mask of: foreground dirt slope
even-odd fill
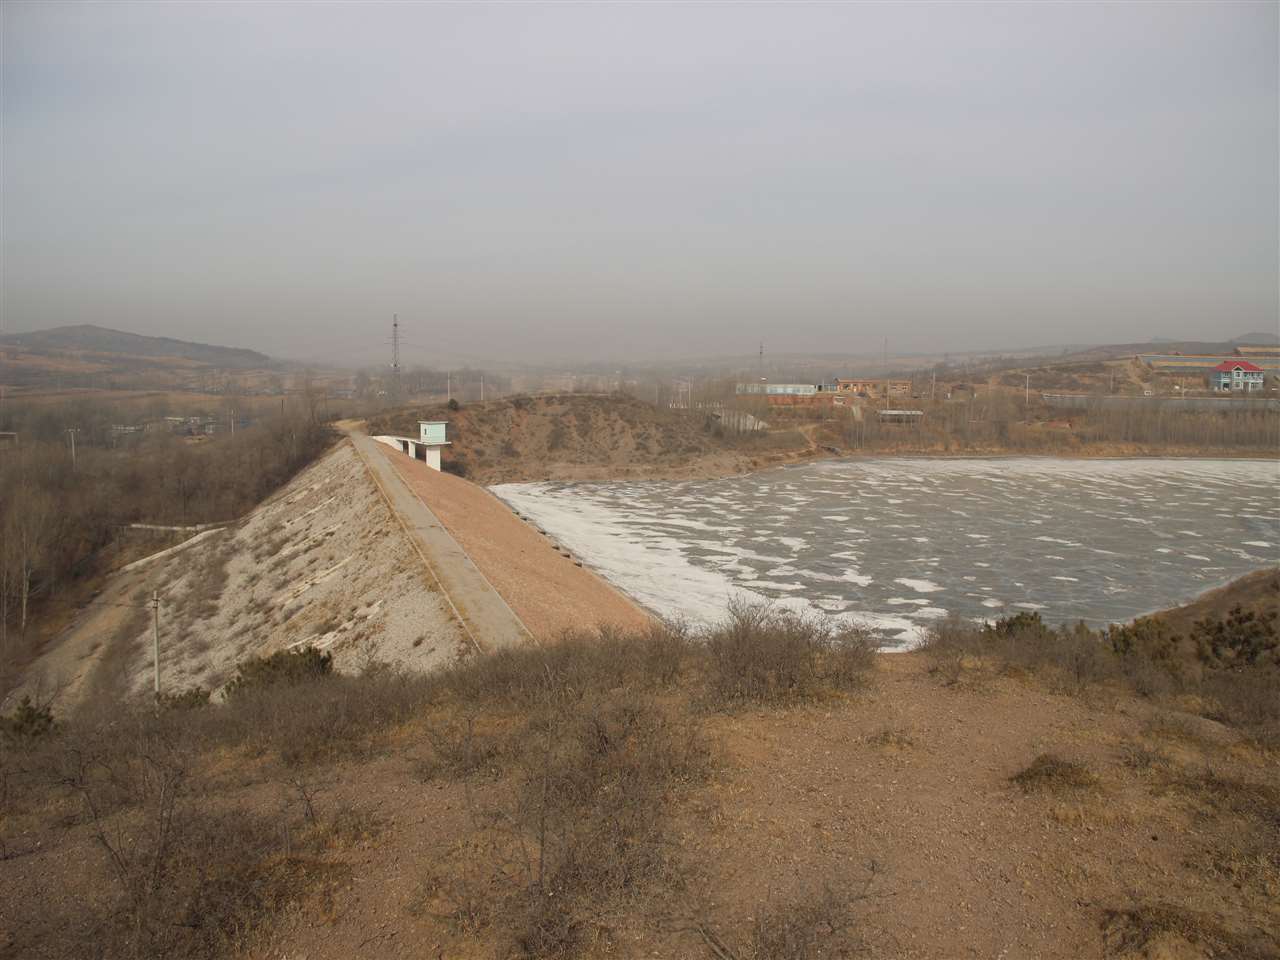
[[[626,395],[572,395],[521,397],[465,405],[454,411],[443,405],[407,410],[370,419],[369,434],[417,435],[417,419],[448,420],[451,445],[445,457],[464,463],[469,478],[485,484],[546,479],[607,479],[631,477],[669,478],[730,475],[810,454],[811,446],[801,433],[788,430],[740,439],[716,433],[713,422],[700,415],[660,409]]]
[[[453,658],[466,640],[349,444],[342,443],[236,525],[208,535],[175,553],[118,573],[48,654],[35,664],[11,700],[28,691],[61,689],[59,706],[102,692],[114,695],[149,692],[152,681],[152,620],[146,601],[157,589],[161,597],[160,639],[163,689],[172,693],[196,686],[215,689],[234,674],[237,661],[304,642],[333,651],[339,667],[354,666],[366,655],[424,670]]]
[[[708,719],[722,752],[721,772],[679,810],[678,855],[688,872],[683,886],[614,921],[609,941],[588,952],[591,957],[713,957],[704,930],[741,959],[760,905],[828,886],[867,893],[856,907],[856,924],[868,958],[1208,958],[1280,956],[1280,879],[1242,858],[1235,868],[1221,858],[1243,816],[1187,787],[1211,765],[1216,775],[1263,790],[1277,786],[1277,762],[1218,725],[1128,699],[1088,701],[1049,692],[1032,680],[988,675],[948,687],[929,674],[923,655],[883,656],[867,693],[791,710],[759,709]],[[341,765],[312,778],[321,819],[335,811],[369,826],[339,854],[352,873],[341,889],[280,917],[275,930],[249,954],[262,958],[489,957],[502,954],[495,943],[423,908],[424,886],[476,830],[476,812],[506,796],[510,784],[488,776],[423,782],[417,771],[431,752],[421,728],[411,721],[394,735],[389,754],[369,763]],[[22,900],[38,877],[51,879],[70,867],[69,849],[83,849],[93,871],[107,869],[82,829],[74,828],[60,845],[0,867],[0,880]],[[1088,788],[1024,792],[1009,779],[1046,751],[1083,763],[1099,778]],[[270,813],[280,796],[247,769],[248,784],[219,798],[229,806]],[[1188,927],[1136,935],[1132,926],[1153,909],[1192,919]],[[1159,752],[1169,766],[1142,766],[1133,759],[1144,751]]]

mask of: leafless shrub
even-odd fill
[[[930,672],[935,675],[946,685],[951,686],[960,682],[966,669],[966,664],[973,655],[975,645],[972,641],[972,635],[976,632],[973,623],[952,615],[933,626],[929,631],[921,648],[930,663]]]
[[[851,897],[827,886],[818,891],[810,891],[782,902],[774,903],[759,911],[752,928],[750,946],[747,955],[751,960],[820,960],[824,958],[846,958],[861,952],[863,948],[851,906]]]
[[[498,703],[532,705],[543,702],[551,689],[561,698],[579,699],[591,691],[603,691],[636,684],[646,687],[672,686],[692,646],[686,631],[679,627],[656,626],[638,634],[626,634],[606,629],[596,633],[567,633],[545,647],[528,646],[504,648],[483,656],[461,661],[439,674],[436,684],[441,693],[465,703]]]
[[[116,734],[96,740],[72,739],[61,744],[61,785],[76,799],[96,845],[104,853],[112,895],[100,903],[81,904],[95,918],[83,934],[93,938],[84,948],[110,956],[207,956],[236,945],[255,924],[320,880],[333,879],[342,869],[289,855],[282,847],[280,830],[270,821],[243,811],[222,813],[209,810],[200,799],[200,787],[192,781],[187,745],[158,722],[123,724]]]
[[[424,781],[440,778],[461,779],[485,771],[496,773],[504,759],[508,759],[516,745],[512,734],[498,735],[491,733],[477,733],[475,717],[469,716],[462,720],[443,717],[435,722],[429,722],[424,732],[432,748],[431,756],[419,762],[415,768],[416,775]]]
[[[680,884],[680,871],[667,834],[669,813],[682,790],[708,776],[712,756],[695,719],[640,694],[592,691],[584,698],[568,688],[548,685],[539,703],[528,707],[524,729],[519,734],[510,799],[472,810],[478,834],[456,851],[454,860],[428,878],[418,909],[448,918],[458,929],[473,929],[496,921],[510,948],[528,957],[570,956],[602,937],[610,911],[623,909],[642,891],[656,886],[670,889]]]
[[[1202,690],[1213,705],[1209,715],[1240,730],[1261,746],[1270,749],[1280,749],[1280,669],[1257,667],[1248,669],[1207,673],[1202,683]]]
[[[430,678],[387,668],[355,676],[332,675],[294,683],[246,689],[210,715],[201,732],[209,739],[246,743],[276,754],[288,765],[306,765],[351,756],[370,756],[388,728],[407,719],[427,701],[431,687]]]
[[[729,617],[706,637],[709,704],[720,707],[749,703],[780,705],[820,699],[834,692],[853,689],[863,684],[874,662],[874,644],[864,631],[834,629],[827,621],[808,619],[768,606],[741,605],[730,608]]]

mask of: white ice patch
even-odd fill
[[[896,578],[894,582],[922,593],[941,592],[944,588],[933,582],[928,580],[924,580],[907,578]]]
[[[946,617],[948,612],[942,608],[929,606],[920,608],[908,614],[911,617],[919,619],[940,619]]]
[[[762,595],[741,588],[721,572],[690,563],[677,542],[665,537],[653,537],[641,543],[634,540],[623,515],[581,499],[546,496],[547,484],[511,484],[492,487],[494,493],[551,532],[576,554],[588,559],[594,569],[646,607],[662,616],[712,624],[722,619],[730,602],[762,602]]]

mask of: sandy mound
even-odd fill
[[[238,660],[306,643],[333,651],[338,669],[354,669],[369,658],[427,669],[454,658],[465,638],[348,442],[342,444],[236,525],[140,567],[118,573],[69,630],[64,639],[35,666],[22,690],[60,688],[60,699],[74,701],[94,692],[143,693],[152,685],[152,631],[148,597],[160,590],[161,688],[174,693],[195,686],[218,687],[234,674]]]

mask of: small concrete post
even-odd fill
[[[151,600],[153,611],[153,672],[154,692],[157,700],[160,694],[159,634],[159,597],[158,590],[154,590]]]

